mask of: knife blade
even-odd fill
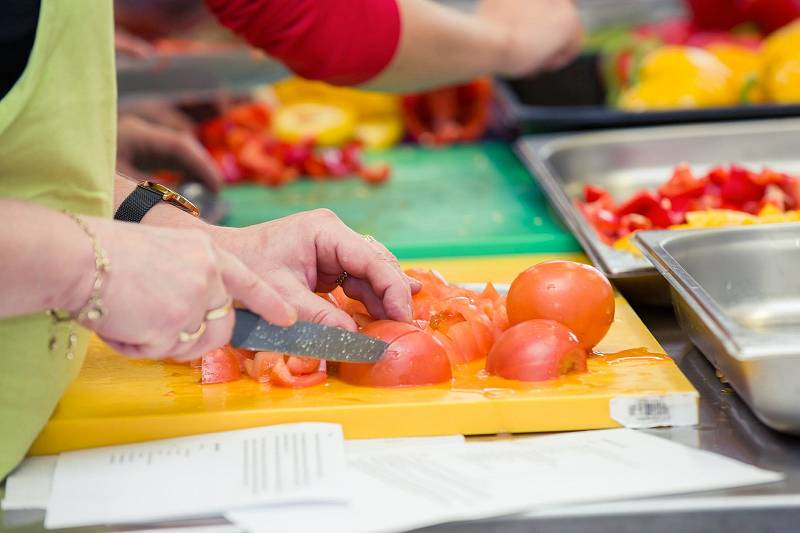
[[[341,329],[299,320],[291,327],[283,327],[270,324],[254,313],[245,309],[236,308],[234,332],[230,342],[232,346],[253,350],[278,352],[299,355],[332,361],[374,363],[380,358],[388,347],[387,343],[371,337]]]

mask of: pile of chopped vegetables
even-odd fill
[[[308,176],[312,179],[338,179],[357,174],[367,183],[383,183],[389,178],[390,170],[387,164],[365,166],[360,160],[361,142],[340,137],[341,118],[337,109],[323,105],[295,104],[274,109],[266,103],[255,102],[234,106],[217,118],[201,123],[198,129],[199,138],[217,163],[227,183],[251,182],[271,186],[278,186],[297,180],[301,176]]]
[[[800,178],[766,168],[757,172],[735,164],[715,167],[704,175],[696,176],[688,165],[682,164],[675,168],[670,179],[654,192],[646,190],[640,191],[621,204],[617,204],[608,191],[593,185],[585,186],[583,201],[577,202],[577,206],[605,243],[622,250],[636,251],[630,243],[630,235],[639,230],[662,229],[678,229],[761,223],[800,221]]]

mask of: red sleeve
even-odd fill
[[[205,0],[207,5],[221,23],[283,63],[300,76],[343,85],[354,85],[365,82],[382,71],[394,56],[400,37],[400,15],[396,0]]]

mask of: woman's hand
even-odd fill
[[[382,244],[354,232],[329,210],[320,209],[290,216],[262,224],[245,228],[213,228],[216,242],[238,257],[266,281],[296,308],[299,318],[353,330],[357,328],[351,317],[314,293],[331,291],[342,278],[342,272],[348,272],[342,287],[347,295],[363,302],[372,316],[410,322],[412,316],[411,297],[422,285],[404,275],[395,257]]]
[[[476,15],[482,21],[498,32],[505,36],[506,42],[498,70],[501,74],[516,77],[543,70],[553,70],[565,65],[579,53],[582,40],[582,30],[574,0],[481,0],[478,4]]]
[[[106,250],[111,268],[102,289],[102,301],[106,312],[100,320],[84,324],[92,329],[117,351],[131,357],[158,358],[170,357],[180,360],[190,360],[229,341],[234,323],[233,312],[217,320],[205,320],[209,310],[223,306],[231,296],[270,322],[280,325],[291,325],[296,319],[295,310],[277,292],[233,255],[215,245],[209,235],[203,231],[144,226],[99,219],[85,218],[100,244]],[[66,308],[74,313],[86,302],[93,282],[93,255],[87,241],[87,264]],[[180,332],[193,333],[206,321],[205,333],[195,341],[179,342]]]
[[[118,140],[117,163],[118,169],[124,173],[143,180],[149,171],[162,169],[178,170],[188,178],[203,183],[212,191],[217,191],[224,180],[214,160],[196,138],[188,118],[169,106],[159,106],[155,104],[147,106],[142,105],[136,108],[136,114],[125,113],[120,116],[118,126]]]

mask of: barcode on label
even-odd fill
[[[612,418],[624,426],[631,428],[648,428],[664,426],[676,426],[693,425],[697,423],[697,394],[670,394],[672,395],[648,396],[624,396],[613,398],[610,403],[610,413]]]
[[[659,400],[657,401],[641,400],[627,407],[629,416],[642,419],[669,419],[670,415],[670,410],[668,406]]]

